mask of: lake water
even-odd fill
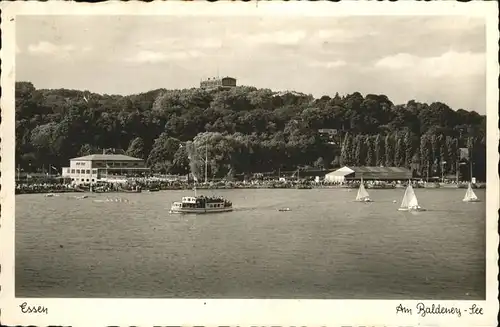
[[[373,203],[353,203],[357,191],[341,189],[283,190],[258,190],[235,190],[199,191],[200,194],[220,194],[233,201],[235,212],[206,215],[172,215],[168,213],[171,202],[193,193],[186,191],[170,191],[136,194],[94,194],[83,200],[74,199],[76,194],[62,194],[58,197],[47,198],[42,195],[16,195],[16,297],[143,297],[166,298],[238,298],[425,299],[485,299],[485,203],[462,203],[465,189],[415,189],[420,204],[429,211],[414,213],[397,211],[405,190],[369,190]],[[130,202],[96,202],[108,198],[127,198]],[[485,190],[475,190],[479,198],[485,200]],[[291,212],[277,212],[280,207],[290,207]]]

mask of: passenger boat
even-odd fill
[[[190,196],[182,197],[181,202],[174,202],[171,207],[170,213],[190,213],[197,214],[214,213],[229,212],[233,210],[232,203],[229,201],[221,197],[216,197],[198,196]]]
[[[181,202],[173,202],[171,206],[170,213],[189,214],[221,213],[233,211],[232,202],[219,196],[217,197],[202,196],[197,196],[196,189],[196,185],[195,183],[194,192],[194,196],[190,196],[182,197]],[[208,186],[207,180],[208,178],[208,151],[206,146],[205,148],[205,182],[203,186]],[[196,184],[197,182],[196,176],[193,174]]]

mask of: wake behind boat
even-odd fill
[[[480,201],[476,195],[472,188],[471,183],[469,183],[468,186],[468,188],[465,195],[463,199],[463,202],[480,202]]]
[[[409,183],[405,191],[401,205],[399,209],[397,210],[402,211],[426,211],[418,204],[418,200],[411,184],[410,180]]]
[[[232,203],[229,201],[221,197],[216,197],[196,196],[189,197],[182,197],[181,202],[174,202],[171,207],[170,213],[192,213],[196,214],[213,213],[229,212],[233,210]]]
[[[361,202],[373,202],[370,198],[370,197],[364,186],[363,180],[361,178],[361,183],[356,197],[356,201]]]

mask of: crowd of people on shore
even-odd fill
[[[84,190],[81,190],[78,186],[74,184],[52,183],[24,183],[22,184],[16,184],[15,193],[18,194],[46,193],[61,193],[80,192],[84,192]]]
[[[303,180],[301,181],[294,180],[288,181],[275,179],[243,181],[234,182],[230,181],[222,181],[196,184],[186,181],[147,179],[132,179],[125,182],[116,183],[106,182],[101,182],[93,184],[85,184],[43,183],[21,183],[16,184],[16,194],[47,193],[88,192],[104,193],[115,192],[131,192],[135,193],[144,192],[153,192],[163,190],[174,190],[193,189],[193,187],[200,189],[242,189],[275,188],[288,189],[295,188],[299,189],[322,188],[358,188],[360,184],[360,180],[352,180],[327,182],[323,181],[319,182]],[[413,180],[412,186],[418,188],[438,188],[442,187],[453,188],[467,188],[468,182],[444,181],[446,182],[428,182],[421,180]],[[389,189],[407,186],[408,181],[375,181],[369,180],[364,182],[367,188]],[[478,188],[486,188],[485,183],[477,183],[472,186]]]

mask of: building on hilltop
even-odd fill
[[[150,169],[146,167],[144,160],[120,154],[95,154],[91,155],[80,157],[70,159],[70,167],[62,167],[62,177],[64,178],[71,179],[71,183],[78,184],[95,183],[101,181],[109,181],[115,179],[120,176],[134,176],[143,175],[149,173]]]
[[[218,78],[220,77],[209,78],[200,82],[200,88],[205,89],[225,88],[229,88],[236,87],[236,79],[231,77],[225,76],[227,77]]]

